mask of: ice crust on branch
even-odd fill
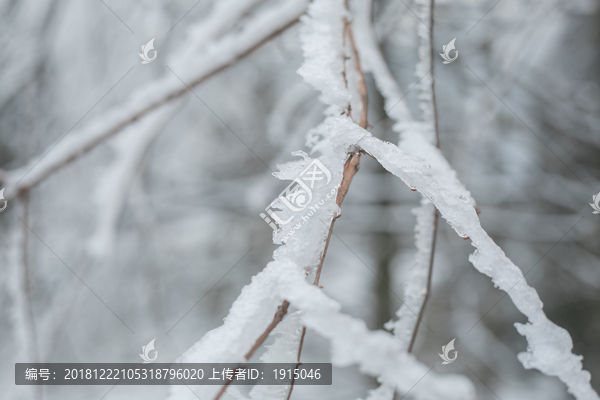
[[[289,262],[282,274],[278,288],[284,293],[289,301],[302,311],[303,322],[307,327],[330,341],[332,349],[332,363],[337,366],[359,365],[361,372],[376,376],[387,384],[395,387],[402,395],[409,391],[418,398],[427,399],[475,399],[473,386],[469,380],[461,376],[453,375],[438,375],[416,359],[413,355],[403,351],[398,341],[389,333],[382,331],[369,331],[363,321],[340,312],[340,304],[325,295],[323,291],[307,282],[301,269]],[[423,383],[416,384],[426,376]]]
[[[469,237],[476,250],[468,259],[478,271],[492,278],[494,285],[507,293],[519,311],[528,317],[529,323],[515,325],[519,333],[527,338],[528,349],[517,356],[526,369],[535,368],[548,375],[557,377],[566,384],[569,392],[579,400],[599,400],[598,394],[591,388],[589,372],[582,369],[581,356],[572,354],[572,339],[567,331],[548,320],[542,309],[543,305],[535,289],[527,284],[521,271],[504,253],[489,236],[481,226],[476,212],[469,199],[462,194],[444,188],[427,173],[429,166],[420,159],[407,155],[395,145],[381,141],[369,135],[359,141],[359,146],[377,159],[384,168],[400,178],[409,186],[413,187],[434,204],[442,216],[461,237]]]
[[[495,285],[508,293],[518,309],[530,319],[528,324],[516,324],[517,331],[528,339],[528,351],[517,356],[526,369],[535,368],[548,375],[556,376],[567,385],[569,391],[578,399],[598,399],[598,395],[589,384],[590,374],[582,369],[581,357],[572,354],[572,341],[567,331],[548,320],[542,309],[542,304],[535,290],[527,285],[519,268],[512,263],[481,227],[474,208],[475,203],[439,150],[422,134],[424,126],[416,122],[402,100],[402,94],[376,46],[377,44],[366,18],[357,18],[357,42],[365,67],[372,72],[378,87],[385,99],[385,107],[389,116],[397,122],[392,128],[401,134],[400,148],[369,138],[360,142],[360,146],[376,157],[386,169],[403,179],[410,187],[414,187],[428,199],[433,201],[447,221],[454,227],[458,234],[464,237],[469,236],[477,249],[469,259],[479,271],[491,277]],[[416,73],[418,79],[425,76],[418,85],[422,93],[419,97],[425,121],[430,115],[430,97],[425,93],[431,85],[431,78],[427,76],[429,65],[428,41],[428,32],[425,26],[419,23],[419,61]],[[419,215],[423,216],[421,209],[417,209],[417,237],[418,257],[424,255],[428,245],[424,240],[423,230],[419,225],[430,223],[423,219],[419,222]],[[401,320],[414,318],[414,313],[402,313],[402,309],[398,313],[405,314],[394,326],[400,337],[406,337],[410,324],[404,325]],[[424,0],[415,1],[422,18],[428,19],[428,7]],[[356,14],[363,16],[369,11],[365,8],[369,1],[361,0],[356,3],[364,8]],[[414,278],[422,279],[421,269],[416,268]],[[419,163],[421,167],[417,173],[414,166]],[[408,155],[419,157],[411,160]],[[374,148],[378,149],[377,154],[373,153]]]
[[[418,88],[423,93],[420,97],[420,102],[423,113],[422,121],[415,119],[405,103],[403,93],[388,67],[378,47],[378,43],[370,24],[370,0],[359,0],[354,3],[357,7],[354,22],[357,45],[364,69],[372,73],[378,89],[384,98],[386,114],[395,121],[392,129],[400,134],[400,147],[405,153],[425,159],[430,168],[430,173],[439,183],[444,188],[458,192],[469,199],[471,203],[475,205],[470,193],[459,180],[456,173],[435,144],[434,136],[428,132],[433,132],[433,122],[431,118],[431,78],[428,72],[429,54],[425,52],[423,43],[419,48],[419,61],[416,74],[417,79],[423,78],[420,82]],[[427,31],[419,33],[420,40],[428,40],[427,28],[420,24]],[[425,16],[429,15],[427,11]]]
[[[419,108],[422,114],[422,119],[425,124],[422,134],[428,142],[433,143],[436,141],[435,122],[432,86],[433,72],[430,51],[430,29],[434,28],[425,24],[430,24],[431,18],[431,14],[432,0],[414,0],[414,5],[420,20],[426,23],[417,24],[417,35],[419,40],[418,53],[418,61],[415,68],[415,77],[419,80],[417,84],[418,92],[417,97],[419,100]]]
[[[285,298],[295,307],[302,311],[302,323],[330,341],[332,345],[332,361],[335,365],[344,366],[358,364],[363,372],[380,377],[385,382],[396,387],[400,393],[410,392],[424,399],[474,399],[474,391],[471,383],[464,377],[449,375],[440,376],[416,360],[414,356],[404,352],[399,342],[389,333],[382,331],[370,332],[363,321],[340,313],[340,304],[329,298],[319,289],[305,281],[306,266],[314,268],[317,264],[327,236],[329,225],[337,210],[337,206],[329,208],[321,208],[282,246],[274,252],[274,260],[246,286],[232,307],[222,326],[208,333],[181,358],[180,362],[206,362],[210,360],[224,362],[243,362],[243,356],[271,320],[278,304]],[[326,151],[331,156],[319,158],[332,173],[332,182],[340,182],[348,148],[354,143],[358,143],[368,133],[345,117],[329,117],[318,129],[323,136],[317,147]],[[173,387],[171,399],[191,399],[185,388]],[[214,395],[219,388],[205,386],[194,389],[200,397]],[[296,163],[291,167],[284,169],[289,176],[302,171],[304,163]],[[329,192],[326,189],[313,195],[316,200]],[[427,374],[427,384],[414,385]]]

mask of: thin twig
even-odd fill
[[[434,47],[433,43],[434,37],[434,6],[435,0],[430,0],[430,30],[429,34],[430,56],[431,85],[432,103],[434,125],[435,131],[436,141],[436,145],[439,149],[440,145],[437,106],[436,98],[435,85],[434,62]]]
[[[340,208],[349,189],[350,184],[354,176],[358,170],[360,159],[360,153],[353,153],[348,159],[344,167],[342,181],[336,197],[336,203]],[[328,248],[336,219],[342,215],[338,215],[332,220],[324,249],[319,262],[315,276],[314,285],[319,287],[319,281],[324,261]],[[301,364],[300,359],[307,327],[304,326],[300,340],[297,361],[296,368]],[[290,399],[294,384],[294,380],[292,380],[288,394],[287,400]]]
[[[302,330],[301,338],[300,339],[297,357],[297,363],[295,368],[297,368],[301,364],[300,359],[302,351],[303,345],[304,340],[306,332],[306,326],[304,326]],[[295,379],[295,373],[292,377],[290,388],[288,393],[287,400],[290,400],[294,385]]]
[[[244,357],[249,360],[254,353],[262,344],[266,339],[271,331],[275,328],[287,313],[290,303],[285,299],[282,304],[278,307],[278,311],[276,312],[272,322],[269,325],[263,334],[261,334],[253,346]]]
[[[354,153],[349,156],[344,166],[342,180],[337,193],[336,203],[340,208],[348,191],[353,178],[359,168],[360,158],[360,153]],[[333,218],[330,226],[329,231],[323,252],[320,258],[315,277],[314,284],[318,286],[322,268],[327,252],[330,240],[332,235],[335,222],[342,214],[339,214]]]
[[[347,32],[349,38],[350,46],[352,51],[352,55],[355,61],[355,67],[359,78],[358,85],[358,93],[360,97],[362,107],[359,120],[358,125],[365,129],[367,128],[368,99],[368,93],[363,71],[361,66],[352,28],[351,23],[347,22],[348,29]]]
[[[439,221],[439,211],[433,206],[434,219],[431,245],[427,279],[427,283],[425,297],[421,306],[417,320],[415,324],[410,343],[407,351],[412,352],[417,335],[420,323],[424,315],[426,306],[431,294],[431,285],[435,250],[436,246]],[[434,27],[434,0],[430,0],[430,32],[429,36],[430,56],[430,70],[432,75],[431,82],[431,86],[433,118],[435,134],[436,147],[440,149],[440,142],[438,122],[437,107],[435,92],[434,59],[433,37]]]
[[[350,184],[354,176],[358,170],[360,159],[360,153],[354,153],[347,161],[344,167],[342,181],[336,197],[336,203],[340,208],[349,189]],[[333,229],[336,219],[340,217],[338,214],[332,221],[330,226],[328,235],[322,256],[320,258],[319,264],[315,276],[314,285],[319,287],[319,281],[324,261],[333,231]],[[296,368],[300,365],[300,359],[307,327],[304,326],[300,340]],[[294,380],[292,380],[288,394],[287,400],[290,399],[294,384]]]
[[[427,279],[426,290],[425,297],[421,306],[419,313],[413,332],[409,346],[407,352],[412,352],[413,348],[417,335],[418,329],[424,315],[425,308],[428,301],[430,297],[433,268],[435,248],[436,246],[438,229],[439,221],[439,212],[434,206],[434,217],[432,239]]]
[[[290,303],[285,299],[280,306],[275,314],[273,319],[266,329],[258,338],[255,343],[249,351],[245,354],[244,359],[249,360],[256,351],[262,345],[269,335],[277,325],[281,322],[283,318],[287,313]],[[214,400],[219,400],[225,392],[231,381],[230,379],[222,386],[220,390],[214,398]],[[238,368],[243,366],[241,363]]]

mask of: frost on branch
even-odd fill
[[[571,353],[573,345],[571,338],[567,331],[548,320],[542,309],[542,303],[536,291],[527,284],[521,271],[504,253],[482,228],[476,212],[469,199],[460,193],[444,188],[427,173],[428,166],[420,159],[409,156],[393,144],[381,141],[369,135],[360,141],[359,145],[377,159],[383,167],[403,180],[408,186],[416,188],[421,194],[432,202],[455,231],[461,236],[470,238],[476,250],[468,259],[478,271],[492,278],[494,285],[507,293],[515,305],[530,321],[526,324],[515,324],[519,333],[525,336],[528,342],[527,352],[520,353],[518,357],[526,369],[535,368],[548,375],[556,376],[567,385],[568,391],[579,400],[599,400],[598,394],[590,386],[590,373],[582,369],[581,357]]]
[[[535,368],[546,374],[559,377],[577,399],[599,399],[589,383],[590,374],[582,370],[581,357],[571,354],[572,341],[567,331],[548,320],[542,310],[542,304],[535,290],[527,285],[520,270],[512,263],[482,229],[474,209],[475,202],[457,178],[456,174],[441,153],[422,132],[432,131],[415,121],[402,99],[403,95],[376,47],[376,43],[366,18],[359,18],[357,22],[357,42],[366,67],[372,72],[378,87],[385,99],[385,107],[389,116],[397,122],[392,128],[401,134],[400,148],[370,137],[360,142],[361,147],[376,157],[385,168],[399,177],[410,187],[414,187],[435,204],[443,216],[461,236],[471,238],[477,250],[469,259],[479,271],[491,277],[495,285],[507,292],[519,310],[529,318],[529,324],[516,324],[517,330],[528,339],[527,353],[521,353],[518,358],[526,368]],[[428,45],[428,33],[421,23],[418,32],[421,44],[419,48],[419,63],[417,67],[417,79],[425,76],[419,83],[421,107],[426,122],[430,115],[430,96],[426,93],[432,81],[426,76],[429,64]],[[428,8],[423,0],[416,2],[422,18],[428,18]],[[402,317],[395,325],[396,333],[406,337],[408,330],[403,326]],[[421,254],[428,244],[421,241],[417,235],[417,245]],[[363,6],[362,11],[366,12],[367,0],[356,3]],[[404,319],[414,318],[413,313],[405,312]],[[416,268],[416,281],[423,279]],[[418,208],[417,217],[423,212]]]
[[[343,18],[346,13],[343,0],[332,0],[328,2],[316,1],[309,8],[309,16],[303,16],[300,34],[305,61],[298,71],[305,81],[321,92],[320,101],[335,108],[327,110],[329,115],[338,114],[347,106],[351,99],[351,95],[346,86],[343,78],[344,64],[342,56],[344,52],[343,43],[343,37],[344,25]]]
[[[420,97],[420,107],[423,112],[422,121],[415,118],[408,108],[404,100],[405,96],[390,71],[378,47],[378,43],[370,24],[370,0],[360,0],[353,3],[357,5],[355,23],[356,41],[364,68],[372,73],[378,89],[384,98],[386,114],[395,121],[393,129],[400,134],[400,147],[405,153],[424,159],[431,168],[429,172],[438,182],[444,188],[455,191],[468,198],[474,206],[475,202],[468,191],[457,177],[456,173],[435,144],[433,132],[433,122],[431,118],[431,79],[428,73],[429,57],[423,48],[428,44],[427,28],[423,26],[427,32],[420,32],[419,62],[417,68],[417,79],[421,79],[419,85]],[[426,7],[422,12],[424,17],[429,15]],[[424,7],[421,0],[420,7]]]
[[[474,390],[470,381],[464,377],[453,375],[438,375],[420,362],[411,354],[405,352],[393,336],[383,331],[369,331],[363,321],[340,312],[340,304],[326,296],[323,291],[306,281],[302,272],[288,264],[283,272],[278,287],[290,302],[302,311],[303,322],[308,328],[329,340],[332,347],[332,363],[337,366],[359,365],[361,372],[376,376],[388,385],[395,387],[402,395],[410,391],[415,397],[425,399],[475,399]],[[352,122],[348,121],[339,125],[350,125]],[[420,385],[415,384],[423,379]]]

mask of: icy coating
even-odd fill
[[[468,259],[478,271],[492,278],[494,285],[507,293],[515,305],[530,321],[526,324],[515,324],[519,333],[527,338],[528,344],[527,350],[517,356],[526,369],[535,368],[548,375],[556,376],[567,385],[568,391],[579,400],[596,400],[600,398],[590,385],[590,373],[582,369],[581,357],[570,353],[573,346],[571,337],[567,331],[548,320],[542,309],[543,305],[536,291],[527,284],[521,271],[504,253],[482,228],[476,212],[469,199],[460,194],[442,187],[426,173],[428,166],[419,159],[407,155],[395,145],[367,136],[358,143],[363,149],[376,157],[383,167],[400,178],[409,186],[413,187],[432,202],[455,231],[462,237],[469,237],[476,250]]]

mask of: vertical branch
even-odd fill
[[[360,154],[356,153],[349,157],[344,167],[342,181],[336,197],[336,203],[340,208],[349,189],[350,184],[359,167],[360,158]],[[339,215],[332,220],[323,253],[320,259],[315,276],[314,285],[319,287],[319,282],[324,261],[332,235],[335,222]],[[304,325],[300,340],[297,361],[297,366],[301,364],[300,359],[306,332],[306,328]],[[288,395],[287,400],[289,400],[293,391],[294,379],[292,381]]]
[[[23,294],[24,306],[23,310],[31,341],[30,345],[29,358],[34,362],[40,362],[39,350],[33,312],[31,289],[31,276],[28,252],[29,242],[29,213],[29,208],[30,204],[29,199],[29,191],[25,191],[21,196],[22,210],[23,215],[21,259],[21,289]]]
[[[434,215],[432,235],[427,276],[426,291],[412,335],[410,343],[407,351],[412,352],[418,332],[419,326],[424,314],[427,303],[431,295],[431,287],[435,249],[436,245],[439,221],[439,211],[432,206]],[[434,31],[434,12],[435,0],[430,0],[429,13],[429,20],[430,24],[429,29],[429,61],[431,77],[431,98],[432,120],[435,136],[435,144],[438,149],[440,145],[439,129],[435,89],[434,60],[434,49],[433,45]]]
[[[431,99],[433,115],[434,130],[435,134],[436,142],[436,147],[440,147],[439,127],[438,122],[437,104],[436,99],[435,85],[434,62],[434,45],[433,47],[434,39],[434,12],[435,0],[430,0],[430,6],[429,10],[430,18],[429,20],[430,22],[429,43],[430,53],[431,87]],[[436,228],[437,226],[437,217],[436,219]]]
[[[31,275],[29,265],[28,249],[29,245],[29,191],[25,191],[19,197],[17,201],[17,213],[22,215],[17,217],[19,227],[15,229],[16,240],[12,242],[13,250],[13,282],[15,305],[15,333],[17,336],[17,342],[20,342],[20,348],[24,349],[24,354],[27,362],[35,363],[40,362],[40,357],[32,304],[31,283]],[[36,392],[36,398],[43,399],[43,387],[41,385],[31,389]]]
[[[301,364],[300,359],[302,351],[303,345],[304,340],[306,332],[306,326],[303,326],[302,331],[301,338],[300,338],[298,351],[296,369]],[[290,400],[294,385],[295,379],[295,374],[294,374],[286,400]]]
[[[342,181],[338,190],[336,198],[336,203],[340,208],[348,191],[353,178],[359,168],[360,158],[360,154],[358,153],[350,155],[344,166]],[[341,215],[337,215],[332,221],[330,227],[323,252],[320,258],[315,277],[314,284],[318,286],[322,268],[332,234],[335,222]]]
[[[439,222],[439,211],[434,207],[433,209],[434,217],[431,248],[429,262],[427,277],[426,290],[422,305],[420,309],[418,317],[412,334],[410,343],[407,351],[412,352],[417,335],[419,326],[422,320],[426,306],[431,294],[431,287],[433,268],[434,256],[437,239],[438,228]]]

